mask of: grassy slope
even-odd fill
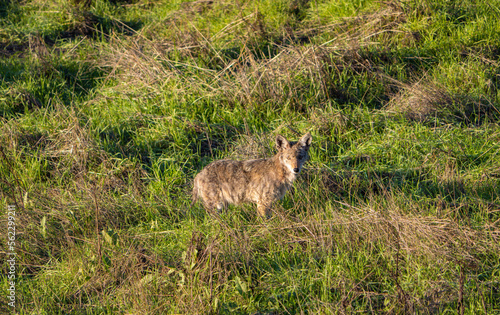
[[[499,55],[500,30],[499,3],[480,4],[473,1],[409,1],[405,2],[351,1],[201,1],[187,4],[180,1],[142,1],[128,2],[95,0],[90,8],[80,8],[66,1],[25,0],[0,3],[0,170],[3,213],[9,204],[17,204],[18,257],[17,310],[20,314],[185,313],[262,313],[411,312],[492,313],[500,311],[499,180],[500,152]],[[278,133],[297,139],[293,131],[311,131],[314,137],[310,163],[292,193],[274,207],[275,215],[270,221],[258,220],[253,206],[232,207],[218,218],[207,215],[200,205],[190,207],[190,188],[193,176],[212,160],[225,157],[246,158],[273,154],[273,137]],[[1,283],[0,308],[4,311],[8,285],[5,276]],[[2,216],[1,231],[7,229],[6,216]]]

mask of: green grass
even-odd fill
[[[492,314],[500,312],[500,197],[498,191],[500,183],[500,41],[499,2],[453,1],[337,1],[321,0],[239,1],[93,0],[89,7],[82,1],[13,0],[0,3],[0,231],[7,236],[7,206],[16,205],[16,308],[8,306],[7,237],[0,238],[2,265],[0,311],[22,314],[268,314],[399,313]],[[294,140],[309,130],[314,137],[309,160],[293,191],[273,206],[273,218],[260,220],[253,205],[233,206],[218,216],[209,215],[200,204],[190,205],[193,177],[211,161],[224,158],[243,159],[272,156],[277,133]]]

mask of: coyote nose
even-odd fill
[[[293,169],[294,173],[299,173],[300,171],[300,169],[299,168],[295,168]]]

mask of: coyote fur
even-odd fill
[[[221,210],[229,204],[256,203],[258,214],[263,217],[269,217],[272,203],[283,198],[287,190],[291,188],[294,181],[300,172],[308,157],[308,153],[312,140],[311,133],[306,133],[298,142],[289,142],[285,137],[278,135],[276,139],[276,146],[279,152],[274,156],[267,159],[258,159],[242,161],[224,160],[215,161],[206,166],[194,179],[193,192],[193,203],[201,198],[206,209],[210,211],[214,209]]]

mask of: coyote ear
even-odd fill
[[[276,146],[279,151],[286,149],[290,147],[290,145],[286,138],[280,135],[277,135],[276,142]]]
[[[303,136],[299,141],[299,143],[307,148],[311,145],[312,139],[312,137],[310,133],[309,132]]]

